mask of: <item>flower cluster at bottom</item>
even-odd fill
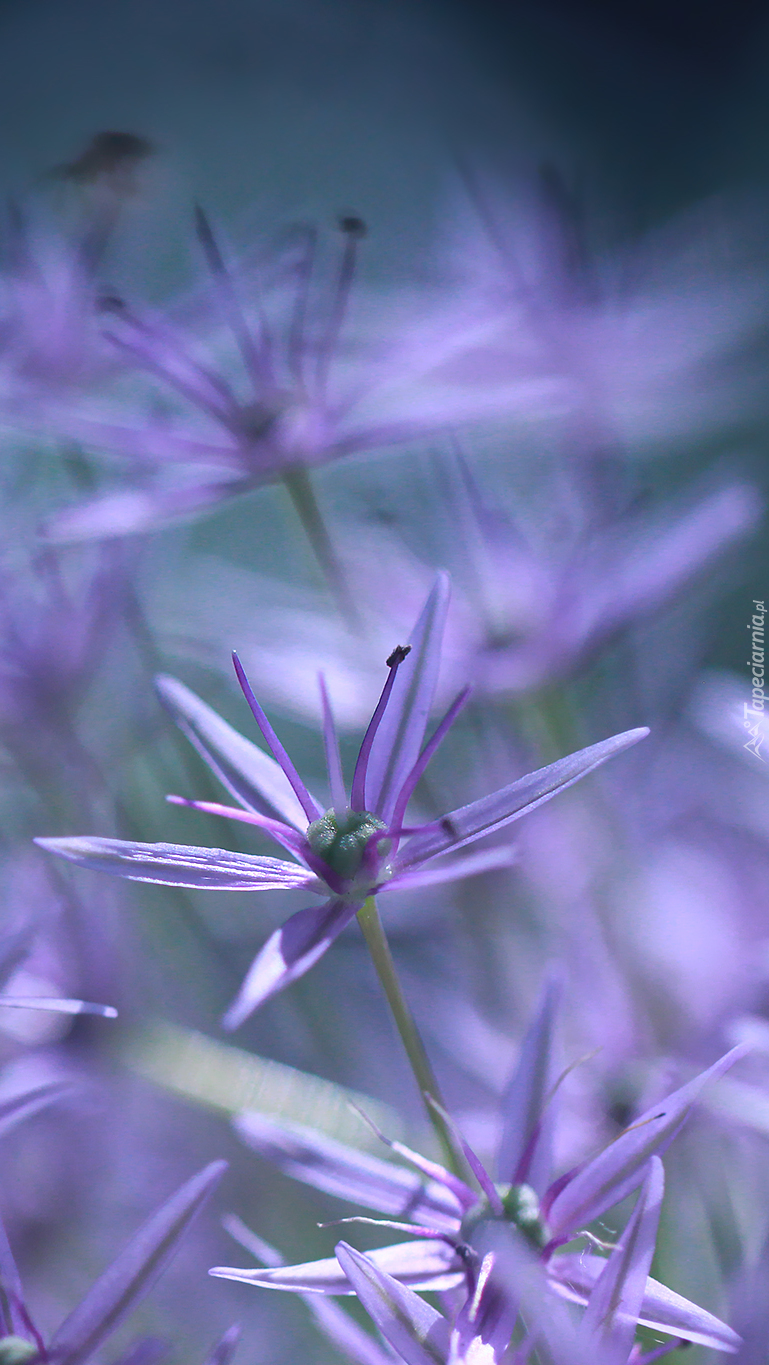
[[[467,1167],[468,1181],[396,1141],[384,1139],[412,1171],[343,1146],[309,1129],[282,1126],[256,1113],[241,1114],[235,1125],[247,1144],[292,1176],[383,1214],[384,1219],[352,1218],[343,1222],[375,1223],[414,1238],[363,1254],[341,1240],[333,1258],[298,1265],[259,1269],[215,1268],[212,1274],[261,1286],[309,1295],[357,1295],[388,1344],[411,1365],[486,1365],[547,1359],[558,1365],[623,1365],[651,1360],[686,1342],[737,1352],[741,1338],[721,1320],[649,1276],[664,1190],[664,1173],[660,1155],[676,1136],[704,1086],[724,1073],[743,1053],[738,1047],[647,1111],[593,1159],[556,1180],[551,1180],[552,1098],[551,1037],[558,988],[550,984],[527,1035],[509,1093],[498,1163],[504,1183],[496,1183],[466,1142],[456,1135]],[[618,1242],[610,1247],[597,1241],[587,1226],[638,1189],[635,1207]],[[634,1338],[639,1324],[667,1335],[668,1342],[643,1356]],[[393,1360],[386,1350],[379,1358],[367,1348],[347,1352],[360,1361]],[[420,1298],[418,1290],[442,1294],[446,1315]],[[577,1322],[564,1301],[586,1308]],[[563,1249],[580,1238],[582,1249]]]

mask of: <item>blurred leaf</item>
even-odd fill
[[[382,1145],[351,1106],[363,1111],[381,1130],[392,1137],[403,1135],[403,1122],[396,1111],[364,1094],[178,1026],[160,1021],[124,1036],[123,1055],[128,1065],[146,1078],[193,1101],[233,1115],[249,1110],[303,1124],[355,1147],[382,1153]]]

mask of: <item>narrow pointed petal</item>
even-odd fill
[[[282,822],[263,815],[257,812],[229,806],[216,802],[199,801],[172,795],[166,795],[167,802],[252,825],[264,831],[273,839],[302,861],[306,857],[307,841],[298,831]]]
[[[0,995],[0,1006],[6,1007],[45,1010],[73,1015],[84,1014],[89,1014],[107,1018],[118,1018],[118,1012],[114,1007],[71,998],[27,997],[4,996]]]
[[[660,1155],[674,1138],[704,1086],[724,1073],[748,1050],[742,1045],[733,1049],[708,1069],[643,1114],[613,1142],[577,1173],[556,1196],[545,1215],[554,1240],[565,1240],[629,1194],[640,1184],[644,1167],[652,1155]]]
[[[732,1352],[738,1351],[741,1341],[737,1333],[715,1316],[649,1276],[646,1283],[638,1317],[639,1324],[721,1351]],[[607,1264],[606,1258],[586,1252],[557,1254],[552,1257],[547,1267],[548,1278],[553,1290],[572,1302],[585,1305]]]
[[[380,894],[393,890],[413,889],[449,883],[486,872],[503,869],[514,865],[518,859],[518,852],[512,845],[500,846],[466,855],[436,866],[431,866],[409,870],[395,876],[381,888]]]
[[[226,788],[247,809],[272,816],[277,815],[302,833],[307,827],[307,816],[280,766],[271,756],[240,734],[182,683],[167,675],[160,675],[155,682],[161,699],[187,737]]]
[[[648,1274],[654,1253],[664,1188],[664,1173],[660,1157],[653,1156],[649,1164],[649,1170],[630,1219],[619,1241],[607,1260],[590,1296],[581,1329],[587,1350],[603,1357],[607,1365],[626,1365],[634,1341],[636,1326],[641,1311]]]
[[[545,985],[539,1007],[523,1041],[517,1065],[503,1100],[503,1127],[498,1158],[498,1177],[505,1183],[528,1183],[540,1197],[552,1179],[552,1101],[550,1094],[555,1078],[553,1059],[553,1031],[561,993],[561,982],[552,977]]]
[[[41,847],[77,865],[139,881],[197,889],[212,889],[242,891],[281,889],[315,886],[322,888],[314,874],[296,864],[272,858],[247,855],[219,849],[161,843],[151,844],[84,836],[56,839],[43,838],[34,840]]]
[[[183,1234],[224,1173],[226,1162],[218,1161],[210,1164],[180,1188],[142,1227],[60,1327],[49,1344],[49,1355],[61,1365],[78,1365],[97,1350],[101,1343],[113,1332],[127,1312],[144,1296],[174,1253]]]
[[[459,694],[442,719],[428,742],[421,751],[416,761],[401,786],[392,815],[392,824],[397,828],[403,824],[407,808],[418,783],[443,740],[466,705],[471,694],[471,687],[465,687]]]
[[[322,703],[324,743],[333,809],[341,816],[349,804],[344,786],[338,738],[325,679],[321,672],[318,676]]]
[[[567,788],[609,759],[646,737],[650,731],[643,727],[621,733],[572,754],[525,776],[498,791],[454,811],[425,827],[410,839],[395,861],[398,869],[408,867],[445,851],[463,846],[519,818]]]
[[[315,1318],[319,1328],[336,1349],[340,1351],[357,1365],[397,1365],[395,1358],[388,1349],[381,1345],[366,1331],[339,1305],[326,1295],[318,1294],[306,1294],[301,1297]],[[284,1259],[273,1247],[255,1234],[237,1217],[230,1215],[223,1219],[224,1228],[259,1261],[272,1268],[285,1265]]]
[[[462,1265],[453,1248],[444,1242],[432,1239],[411,1241],[382,1248],[366,1253],[377,1267],[413,1289],[426,1291],[443,1291],[454,1287],[464,1279]],[[213,1268],[209,1273],[216,1276],[289,1292],[308,1292],[347,1295],[355,1292],[337,1260],[333,1257],[300,1265],[261,1270],[220,1267]]]
[[[379,815],[387,822],[391,819],[398,795],[419,756],[433,700],[440,662],[440,654],[449,596],[449,576],[440,573],[409,641],[410,653],[400,666],[386,709],[371,746],[366,770],[365,785],[366,808]]]
[[[223,1019],[223,1026],[228,1029],[237,1028],[261,1004],[307,972],[324,953],[338,935],[354,917],[361,903],[350,904],[340,899],[333,899],[320,906],[299,911],[274,932],[255,959],[236,999]]]
[[[395,1164],[353,1149],[310,1128],[276,1122],[259,1113],[239,1114],[234,1121],[235,1129],[246,1144],[290,1176],[331,1194],[357,1203],[386,1215],[403,1218],[443,1231],[457,1232],[464,1210],[452,1192],[434,1180],[424,1181],[420,1176]]]
[[[232,659],[238,681],[256,722],[275,759],[290,785],[305,814],[306,821],[312,821],[323,813],[323,809],[306,787],[295,766],[257,699],[250,684],[237,654],[233,651]]]
[[[450,1329],[447,1321],[411,1289],[400,1284],[367,1256],[340,1241],[336,1248],[337,1258],[361,1302],[381,1333],[408,1365],[444,1365],[448,1358]]]

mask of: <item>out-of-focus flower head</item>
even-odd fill
[[[0,1224],[0,1257],[2,1261],[2,1292],[0,1306],[0,1356],[9,1365],[44,1365],[49,1361],[62,1361],[69,1365],[79,1365],[93,1356],[150,1288],[172,1257],[183,1234],[223,1175],[227,1163],[218,1160],[206,1167],[177,1190],[140,1228],[118,1257],[95,1282],[82,1300],[70,1313],[47,1342],[43,1340],[27,1307],[21,1280],[4,1230]]]
[[[237,657],[236,672],[251,710],[273,754],[272,759],[239,735],[189,690],[172,679],[160,679],[161,695],[186,734],[242,808],[172,798],[181,804],[240,820],[260,828],[294,856],[295,862],[183,845],[145,844],[89,837],[38,840],[41,846],[77,864],[132,879],[179,886],[248,891],[305,887],[331,899],[293,915],[268,941],[255,960],[225,1021],[234,1028],[265,1000],[304,974],[320,957],[362,907],[367,897],[380,890],[413,888],[461,878],[511,862],[510,848],[494,848],[434,866],[431,862],[508,825],[649,733],[641,727],[578,751],[438,819],[414,826],[408,823],[408,806],[427,765],[468,698],[469,688],[462,691],[422,748],[435,690],[448,600],[448,576],[439,575],[406,647],[398,646],[387,660],[388,677],[362,742],[348,798],[344,785],[337,736],[323,679],[321,685],[331,804],[325,811],[303,782],[253,694]]]
[[[493,509],[468,470],[456,467],[462,478],[452,487],[443,552],[452,566],[454,592],[447,623],[441,686],[444,696],[465,679],[483,696],[521,696],[579,673],[610,640],[678,598],[694,579],[754,528],[761,513],[761,495],[747,483],[726,483],[671,507],[626,513],[597,528],[580,522],[565,534],[537,534],[525,513],[513,519],[500,506]],[[393,534],[369,525],[344,528],[340,560],[348,582],[355,584],[358,619],[353,628],[322,594],[205,558],[195,565],[194,615],[188,616],[189,585],[159,584],[152,610],[160,632],[172,649],[209,664],[225,634],[239,633],[241,657],[260,692],[275,704],[310,719],[316,711],[314,672],[321,667],[333,691],[338,722],[345,728],[361,724],[376,690],[376,674],[370,663],[400,629],[426,591],[433,571]],[[441,510],[432,509],[434,528],[440,534]],[[360,650],[361,631],[371,647]]]
[[[104,658],[106,647],[122,617],[121,605],[125,596],[125,563],[118,546],[63,553],[48,546],[30,556],[7,553],[0,565],[0,742],[35,782],[45,773],[50,782],[58,764],[83,771],[83,760],[74,736],[78,710]]]
[[[764,216],[753,207],[712,202],[639,239],[606,248],[596,247],[597,227],[556,169],[547,166],[537,178],[521,179],[513,191],[485,173],[465,168],[464,189],[448,218],[454,287],[439,327],[445,336],[465,333],[466,345],[457,345],[441,376],[467,394],[468,407],[484,391],[488,407],[516,422],[551,422],[560,433],[567,459],[590,466],[623,450],[670,452],[670,445],[743,424],[747,412],[764,402],[755,351],[763,333],[769,278],[760,225]]]
[[[399,442],[417,439],[478,412],[455,413],[445,385],[442,405],[425,391],[437,359],[431,347],[414,347],[409,331],[413,316],[435,305],[421,296],[398,309],[370,297],[356,309],[356,330],[351,337],[349,314],[359,246],[367,227],[352,213],[338,219],[343,248],[330,290],[320,279],[318,229],[303,225],[287,235],[276,259],[259,259],[247,269],[229,266],[204,212],[196,209],[197,232],[212,279],[214,314],[181,327],[112,295],[102,298],[105,334],[117,354],[152,385],[145,419],[125,421],[120,404],[52,412],[49,427],[95,451],[128,457],[136,472],[131,486],[53,515],[48,534],[57,539],[104,537],[150,529],[176,517],[198,512],[238,493],[277,479],[291,480],[301,470]]]
[[[127,199],[136,192],[136,170],[153,149],[145,139],[129,133],[108,132],[96,135],[82,154],[69,164],[56,168],[52,175],[66,190],[70,212],[73,224],[61,221],[66,214],[49,215],[27,211],[14,204],[10,207],[4,264],[0,274],[0,383],[3,407],[11,419],[16,412],[21,420],[27,408],[46,403],[115,370],[115,358],[103,338],[97,302],[101,289],[98,276],[104,255]]]
[[[520,1312],[529,1321],[531,1305],[526,1303],[515,1262],[533,1266],[537,1257],[539,1315],[562,1321],[552,1295],[587,1307],[572,1343],[591,1355],[623,1363],[638,1356],[632,1347],[639,1322],[676,1338],[735,1352],[740,1338],[716,1317],[649,1278],[664,1185],[661,1155],[677,1134],[705,1085],[728,1069],[745,1051],[740,1047],[645,1112],[599,1154],[554,1181],[552,1177],[553,1098],[557,1086],[551,1046],[559,987],[550,983],[528,1032],[506,1098],[498,1165],[501,1183],[495,1183],[468,1144],[458,1136],[480,1194],[462,1179],[396,1141],[387,1144],[413,1171],[341,1146],[308,1129],[283,1126],[254,1113],[242,1114],[235,1124],[246,1143],[295,1178],[384,1214],[384,1221],[355,1217],[348,1222],[374,1222],[412,1235],[416,1239],[362,1254],[341,1242],[333,1259],[265,1270],[218,1268],[211,1273],[249,1283],[300,1293],[357,1294],[390,1344],[408,1360],[423,1358],[408,1350],[408,1342],[425,1347],[428,1330],[435,1352],[425,1360],[472,1360],[483,1345],[491,1362],[504,1359]],[[623,1234],[607,1259],[593,1251],[562,1250],[580,1236],[596,1247],[587,1226],[638,1188],[642,1190]],[[453,1322],[447,1321],[417,1298],[416,1290],[454,1293]],[[523,1361],[536,1344],[537,1331],[524,1341]]]

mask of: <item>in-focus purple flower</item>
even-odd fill
[[[408,1360],[472,1360],[473,1341],[488,1346],[490,1363],[503,1358],[522,1303],[522,1284],[512,1293],[506,1261],[529,1258],[553,1307],[538,1310],[559,1321],[554,1296],[588,1307],[573,1345],[580,1358],[625,1364],[631,1356],[636,1325],[640,1323],[678,1338],[734,1352],[740,1340],[726,1324],[649,1277],[664,1183],[660,1155],[674,1139],[705,1085],[725,1072],[746,1050],[739,1047],[645,1112],[596,1157],[553,1181],[548,1110],[553,1101],[551,1039],[558,987],[550,983],[527,1035],[506,1101],[496,1183],[465,1142],[464,1151],[481,1192],[397,1141],[387,1144],[412,1170],[357,1152],[308,1129],[278,1124],[256,1113],[241,1114],[235,1125],[246,1143],[293,1177],[385,1215],[380,1225],[411,1233],[414,1239],[363,1254],[341,1243],[335,1258],[272,1270],[217,1268],[211,1273],[252,1284],[301,1293],[358,1294],[389,1342]],[[624,1232],[609,1256],[561,1249],[587,1230],[587,1225],[639,1188],[641,1193]],[[452,1325],[417,1298],[415,1291],[458,1291],[450,1357],[447,1346]],[[428,1334],[438,1353],[425,1357],[404,1348],[411,1339],[424,1351]],[[534,1178],[543,1197],[528,1183]]]
[[[27,1308],[22,1285],[4,1230],[0,1224],[0,1261],[3,1291],[0,1304],[0,1358],[9,1365],[46,1365],[50,1361],[60,1365],[81,1365],[97,1351],[149,1289],[175,1253],[181,1237],[224,1173],[226,1162],[216,1161],[207,1166],[178,1189],[139,1229],[117,1258],[96,1281],[47,1342],[40,1335]]]
[[[261,1003],[305,973],[314,964],[372,894],[382,890],[433,885],[509,864],[511,850],[497,847],[434,866],[439,855],[450,854],[516,820],[647,734],[645,728],[630,730],[579,751],[434,821],[412,827],[407,820],[408,806],[426,766],[469,696],[464,688],[422,748],[435,688],[448,598],[448,578],[440,574],[406,647],[398,646],[388,660],[389,674],[358,754],[349,797],[344,786],[336,734],[325,687],[321,679],[325,740],[332,804],[326,811],[307,789],[252,692],[238,659],[234,659],[238,678],[273,759],[237,734],[191,692],[172,679],[161,679],[159,692],[194,745],[244,809],[184,800],[180,803],[259,826],[294,857],[294,862],[184,845],[146,844],[88,837],[38,840],[41,846],[75,863],[132,879],[186,887],[249,891],[303,887],[328,897],[320,907],[301,910],[272,935],[253,963],[237,999],[226,1016],[227,1026],[236,1027]]]

